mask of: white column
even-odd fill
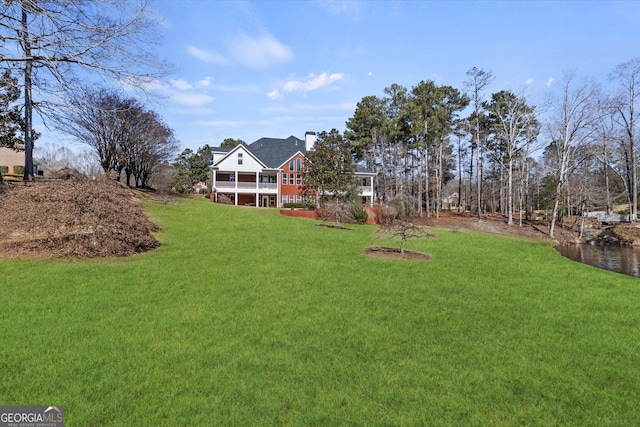
[[[217,173],[215,169],[212,169],[212,191],[217,188],[216,185],[217,177]],[[214,201],[217,202],[218,195],[216,190],[214,196]]]
[[[370,177],[370,195],[371,193],[370,202],[370,207],[373,207],[374,201],[374,194],[373,177]]]
[[[235,202],[235,206],[238,206],[238,172],[237,170],[233,173],[235,173]]]

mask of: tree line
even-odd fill
[[[637,93],[640,88],[640,57],[614,67],[610,74],[607,89],[593,81],[578,79],[573,73],[566,73],[546,102],[539,106],[531,105],[524,94],[505,89],[487,95],[487,88],[493,80],[493,72],[473,67],[468,72],[464,90],[424,80],[409,89],[396,83],[384,89],[385,97],[367,96],[358,101],[354,114],[346,123],[345,138],[349,141],[353,158],[378,174],[375,190],[380,201],[402,200],[419,215],[439,215],[446,194],[455,209],[477,212],[480,217],[487,212],[500,212],[508,218],[509,224],[531,218],[536,210],[548,210],[552,235],[557,218],[596,209],[611,213],[615,205],[626,202],[630,220],[637,219],[638,117]]]

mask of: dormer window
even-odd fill
[[[242,165],[243,163],[243,153],[238,153],[238,158],[237,156],[238,161],[238,165]]]

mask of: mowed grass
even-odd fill
[[[149,204],[146,208],[164,229],[158,236],[163,245],[154,252],[125,259],[82,261],[50,260],[0,260],[0,405],[62,405],[68,426],[281,425],[428,425],[483,426],[540,425],[640,425],[640,281],[569,261],[545,243],[477,233],[436,230],[437,238],[408,242],[408,248],[433,254],[430,262],[374,259],[362,254],[375,232],[372,226],[357,226],[355,232],[316,227],[314,221],[280,216],[277,211],[216,205],[198,199],[169,205]]]

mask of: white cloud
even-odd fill
[[[274,89],[267,94],[267,96],[270,98],[268,99],[274,100],[281,99],[283,96],[278,89]]]
[[[202,106],[214,101],[214,98],[206,93],[194,92],[192,84],[182,78],[177,80],[171,80],[167,83],[157,80],[150,81],[145,85],[146,89],[157,93],[179,104],[198,107]]]
[[[213,101],[214,99],[213,97],[206,94],[198,93],[186,93],[175,91],[168,94],[169,98],[182,105],[195,106],[202,106],[207,104]]]
[[[286,45],[282,43],[270,34],[265,34],[258,36],[250,36],[246,34],[240,34],[234,39],[227,42],[227,48],[229,53],[237,62],[252,68],[263,69],[278,63],[288,62],[292,60],[294,56],[292,50]]]
[[[552,77],[550,77],[547,82],[546,85],[548,87],[550,87],[553,83],[556,80]]]
[[[343,16],[356,20],[360,18],[362,11],[362,6],[366,6],[365,2],[354,0],[320,0],[316,3],[330,14],[336,16]]]
[[[194,57],[204,62],[222,65],[231,65],[235,60],[235,63],[257,69],[265,69],[279,63],[289,62],[293,59],[294,55],[290,47],[277,40],[273,35],[266,33],[261,35],[253,36],[241,33],[225,42],[226,55],[212,50],[207,50],[191,45],[186,46],[187,52]]]
[[[534,81],[532,78],[530,78],[526,80],[524,84],[527,86],[531,85]]]
[[[170,80],[171,86],[179,90],[188,90],[193,88],[193,86],[185,80],[181,79],[177,80]]]
[[[369,76],[373,76],[373,72],[371,71],[370,71],[366,74]]]
[[[187,45],[186,48],[188,53],[194,57],[204,62],[223,65],[229,65],[229,60],[225,56],[213,51],[204,50],[192,45]]]
[[[261,93],[262,89],[258,85],[254,84],[248,84],[244,85],[216,85],[211,87],[217,91],[231,93]]]
[[[197,87],[204,88],[211,86],[211,85],[214,80],[214,78],[210,76],[206,76],[205,78],[198,81],[197,83]]]
[[[330,74],[325,72],[319,75],[311,73],[305,81],[291,80],[284,84],[283,89],[286,92],[293,92],[300,91],[305,93],[333,85],[336,82],[342,80],[344,74],[340,73],[334,73]]]

